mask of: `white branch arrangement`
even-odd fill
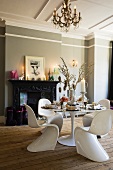
[[[78,79],[76,75],[72,74],[70,74],[69,70],[63,58],[60,57],[63,63],[62,67],[61,65],[57,65],[59,66],[59,71],[63,74],[65,78],[63,82],[62,82],[61,77],[59,77],[59,81],[61,82],[64,83],[64,90],[66,90],[67,86],[69,90],[73,89],[75,90],[78,83],[82,81],[81,80],[84,78],[87,78],[89,74],[90,75],[93,71],[93,69],[91,69],[94,64],[90,64],[86,69],[86,65],[87,67],[86,63],[83,63],[79,69],[79,72]],[[71,85],[71,81],[73,80],[73,82]]]

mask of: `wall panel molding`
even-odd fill
[[[88,49],[93,47],[108,48],[112,48],[110,46],[106,46],[95,44],[94,44],[90,46],[77,45],[65,43],[62,43],[62,41],[47,39],[34,37],[21,35],[13,34],[5,33],[5,36],[4,35],[0,35],[0,37],[4,37],[6,36],[13,37],[22,38],[35,40],[42,41],[51,42],[55,43],[59,43],[63,46],[73,47],[82,48],[88,48]]]

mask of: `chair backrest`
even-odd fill
[[[112,126],[112,120],[113,110],[107,109],[108,110],[103,110],[98,112],[94,117],[91,124],[89,131],[91,133],[98,135],[103,135],[108,133]]]
[[[25,107],[27,111],[28,115],[28,125],[33,128],[35,128],[39,127],[35,114],[31,107],[25,104]]]
[[[38,113],[39,115],[43,115],[47,116],[52,113],[51,112],[50,110],[47,110],[40,107],[47,105],[45,104],[51,104],[51,103],[48,99],[42,98],[44,99],[40,99],[38,102]]]
[[[102,99],[104,100],[100,100],[98,103],[106,107],[106,109],[110,109],[110,100],[106,99]]]

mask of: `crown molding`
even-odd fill
[[[105,32],[100,32],[102,33],[98,32],[93,32],[91,33],[86,36],[85,37],[86,40],[95,39],[93,38],[98,39],[102,39],[110,41],[113,40],[113,34],[112,34]]]
[[[78,39],[85,40],[90,40],[96,38],[108,40],[110,41],[113,40],[113,34],[111,33],[112,34],[103,31],[103,32],[100,33],[99,31],[97,32],[93,32],[86,35],[80,35],[78,32],[78,34],[73,31],[70,30],[70,32],[62,32],[58,29],[54,29],[52,26],[52,24],[50,25],[46,24],[48,25],[44,25],[43,23],[33,24],[35,23],[30,24],[32,23],[19,22],[14,20],[14,21],[7,20],[5,23],[5,25],[13,26],[17,27],[21,27],[23,28],[36,30],[50,32],[57,34],[59,34],[63,37]]]
[[[72,32],[68,33],[64,33],[63,31],[62,36],[62,37],[71,38],[76,39],[74,38],[78,39],[85,40],[85,36],[74,34],[76,33],[70,33]]]
[[[85,37],[84,36],[75,34],[75,32],[71,32],[71,31],[67,33],[66,32],[62,32],[58,29],[56,29],[50,26],[45,26],[41,24],[36,24],[38,25],[32,24],[34,25],[23,23],[12,21],[6,21],[6,25],[18,27],[20,27],[28,29],[38,30],[43,31],[50,32],[54,33],[59,34],[63,37],[72,38],[80,39],[85,40]]]

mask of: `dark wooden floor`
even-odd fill
[[[58,142],[54,151],[48,151],[35,153],[31,153],[26,150],[28,144],[29,144],[41,134],[40,131],[42,129],[33,129],[27,126],[18,126],[12,127],[0,126],[0,170],[19,170],[17,169],[24,170],[113,170],[113,128],[107,136],[99,140],[102,145],[109,155],[110,156],[110,160],[102,163],[94,162],[82,156],[77,154],[76,149],[76,147],[68,147],[61,145]],[[68,119],[64,119],[64,123],[61,134],[59,135],[65,135],[70,133],[70,118],[66,118]],[[82,117],[77,117],[79,118],[75,118],[75,126],[79,126],[82,125]]]

